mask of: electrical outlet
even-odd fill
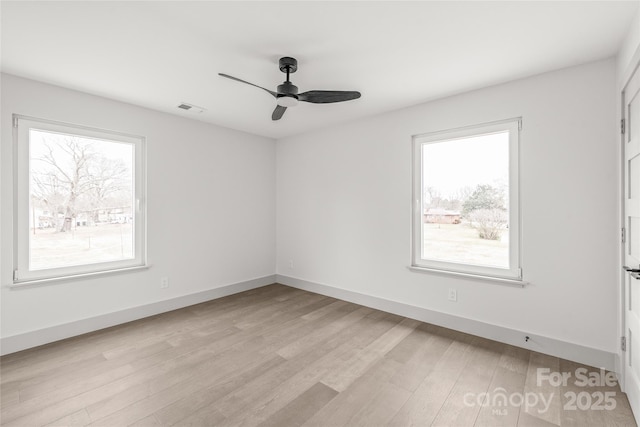
[[[449,289],[448,294],[448,300],[454,302],[458,301],[457,300],[457,293],[456,289]]]
[[[168,288],[169,284],[169,280],[168,277],[162,277],[160,280],[160,288]]]
[[[294,264],[293,260],[289,260],[289,269],[292,270],[294,269]]]

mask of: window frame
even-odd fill
[[[430,271],[501,280],[521,282],[523,280],[521,262],[521,234],[519,158],[520,132],[522,128],[522,118],[518,117],[504,120],[416,135],[412,136],[412,193],[411,260],[410,269],[415,270]],[[500,132],[509,131],[509,176],[508,180],[509,184],[509,268],[503,268],[484,266],[422,258],[423,220],[423,158],[422,147],[427,144],[439,143]]]
[[[51,120],[13,114],[14,172],[13,197],[13,253],[13,284],[17,285],[61,280],[138,269],[147,267],[146,214],[146,137]],[[132,144],[134,157],[132,174],[133,180],[133,258],[129,259],[33,270],[29,270],[30,248],[30,222],[29,218],[30,202],[30,170],[29,133],[31,129],[77,135],[82,137]]]

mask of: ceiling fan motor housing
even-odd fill
[[[284,107],[295,107],[298,103],[298,87],[287,81],[277,87],[277,104]]]
[[[290,96],[294,95],[294,96],[298,94],[298,87],[288,81],[286,81],[277,87],[277,93],[280,95]]]

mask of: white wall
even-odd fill
[[[618,351],[616,330],[618,263],[618,160],[616,149],[618,142],[613,131],[616,125],[616,62],[612,59],[557,71],[416,106],[326,130],[280,140],[277,145],[277,270],[278,274],[529,333],[612,353]],[[411,135],[515,117],[523,116],[524,128],[521,135],[521,193],[523,225],[522,249],[524,278],[530,285],[520,288],[473,280],[409,271],[411,199]],[[447,288],[457,288],[458,302],[447,302]]]
[[[267,276],[273,278],[275,262],[275,141],[268,139],[61,88],[3,74],[1,78],[1,210],[1,335],[3,339],[22,334],[187,295]],[[148,160],[148,257],[151,268],[136,273],[113,275],[87,280],[78,280],[22,289],[10,289],[12,265],[12,113],[27,115],[146,136]],[[161,276],[170,277],[169,289],[159,289]]]
[[[626,36],[620,48],[617,58],[618,74],[620,78],[626,72],[633,61],[638,49],[640,46],[640,9],[639,7],[630,25]]]

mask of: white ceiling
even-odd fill
[[[443,2],[416,1],[330,2],[255,2],[179,1],[108,2],[1,1],[1,71],[273,138],[296,134],[539,73],[605,58],[616,54],[638,7],[637,1]],[[270,121],[275,99],[259,89],[217,76],[220,71],[274,90],[285,78],[276,65],[281,55],[297,57],[300,69],[290,79],[303,91],[315,89],[360,91],[363,98],[339,104],[319,105],[304,103],[288,110],[281,121]],[[183,101],[206,108],[204,114],[188,113],[175,107]]]

